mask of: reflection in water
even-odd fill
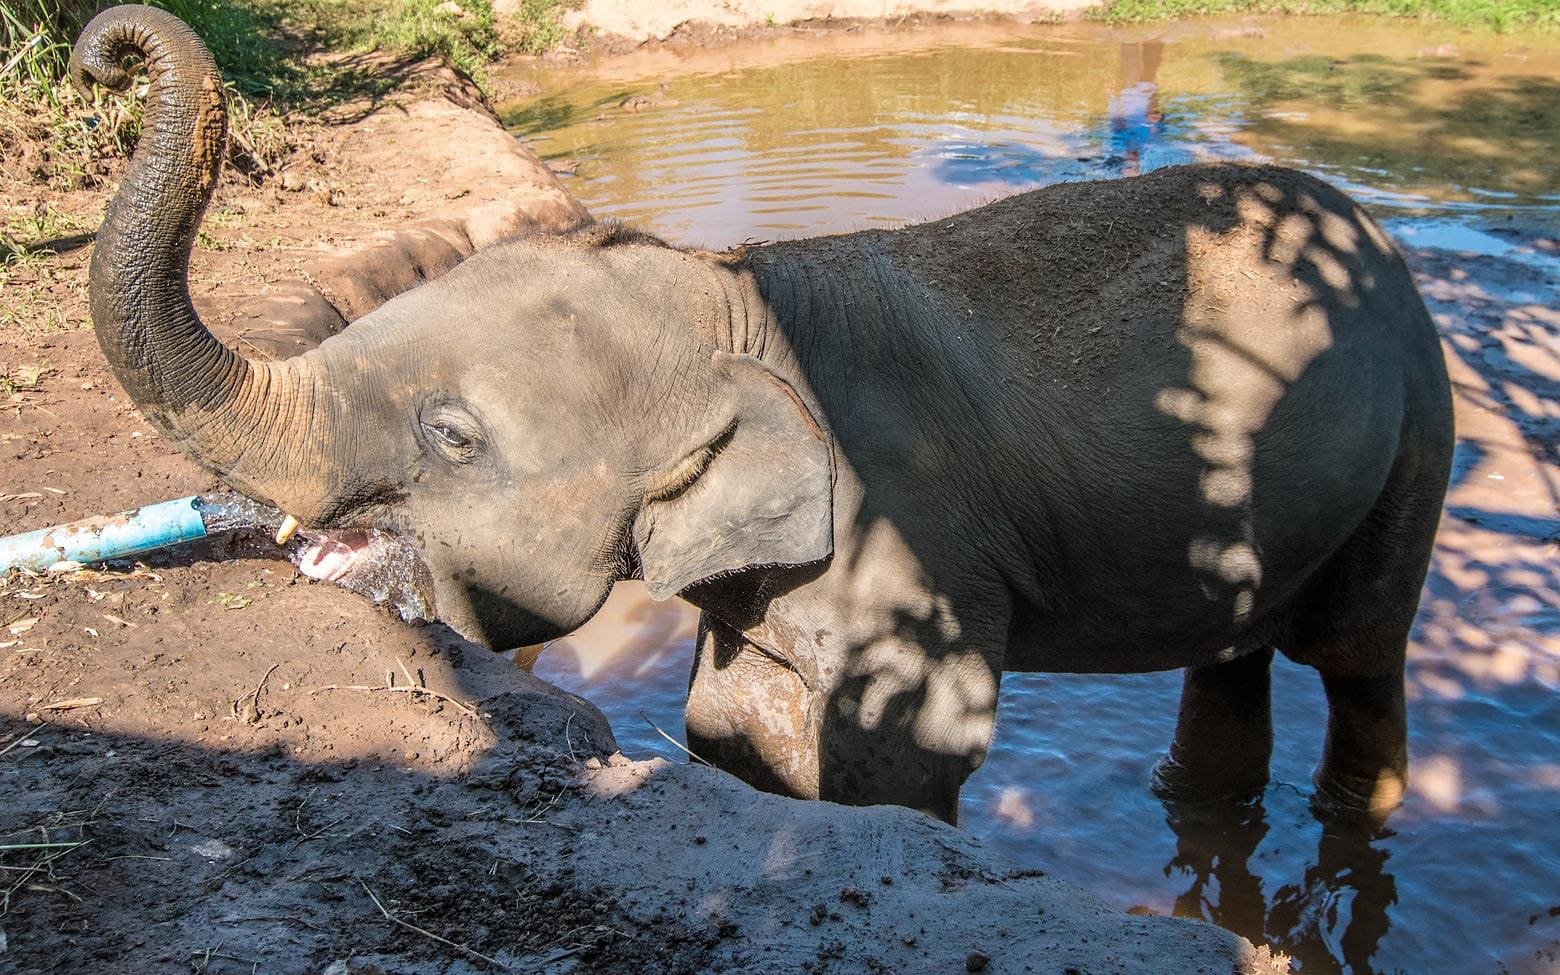
[[[1158,85],[1156,77],[1163,54],[1163,43],[1157,39],[1121,44],[1119,89],[1110,100],[1110,154],[1104,161],[1104,165],[1122,176],[1137,176],[1142,171],[1143,153],[1158,142],[1159,128],[1163,117],[1158,106]]]
[[[1340,959],[1346,972],[1372,972],[1370,962],[1389,926],[1387,908],[1396,901],[1396,884],[1391,874],[1383,870],[1390,853],[1372,844],[1372,840],[1391,838],[1388,832],[1373,834],[1360,826],[1343,825],[1324,828],[1315,863],[1307,868],[1302,882],[1283,886],[1275,895],[1268,928],[1308,971]]]
[[[964,789],[960,823],[1022,865],[1036,865],[1129,907],[1207,918],[1291,954],[1303,972],[1453,972],[1551,975],[1560,969],[1560,838],[1554,819],[1560,772],[1560,306],[1555,238],[1560,212],[1560,38],[1487,38],[1420,24],[1284,19],[1128,39],[1092,28],[959,27],[921,33],[784,40],[685,54],[652,52],[567,74],[548,67],[541,98],[509,112],[512,123],[544,156],[580,160],[574,191],[600,216],[619,216],[678,242],[714,245],[845,231],[947,214],[1035,184],[1123,175],[1201,158],[1272,158],[1319,172],[1369,202],[1407,246],[1444,247],[1470,256],[1418,259],[1458,392],[1459,449],[1451,496],[1408,658],[1412,776],[1405,804],[1381,830],[1318,821],[1307,802],[1326,711],[1316,674],[1280,659],[1273,670],[1274,780],[1258,804],[1164,809],[1147,791],[1150,769],[1174,731],[1179,674],[1117,676],[1005,674],[994,751]],[[624,583],[597,619],[538,659],[537,673],[589,697],[609,715],[625,751],[683,759],[643,717],[680,740],[695,620],[685,603],[649,604],[639,586]],[[650,98],[649,109],[627,114],[616,107],[634,93]],[[1528,229],[1521,239],[1507,232],[1511,216]]]
[[[1265,902],[1261,885],[1248,863],[1268,830],[1264,807],[1259,799],[1234,805],[1220,804],[1193,805],[1168,804],[1166,823],[1176,835],[1176,853],[1164,869],[1167,876],[1190,876],[1188,889],[1174,899],[1174,912],[1177,916],[1200,917],[1236,930],[1266,930]]]
[[[1189,877],[1189,887],[1173,901],[1176,916],[1201,918],[1256,937],[1289,955],[1304,972],[1333,970],[1341,962],[1344,972],[1374,972],[1371,961],[1389,927],[1388,907],[1397,901],[1395,878],[1384,868],[1390,856],[1385,844],[1392,832],[1364,823],[1323,822],[1315,854],[1300,877],[1279,887],[1269,898],[1251,864],[1269,831],[1264,803],[1259,799],[1234,805],[1173,806],[1165,819],[1176,837],[1176,853],[1165,869],[1167,877]]]

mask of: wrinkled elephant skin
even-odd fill
[[[1275,649],[1320,671],[1330,703],[1316,793],[1324,806],[1383,811],[1397,802],[1405,775],[1403,656],[1449,471],[1452,443],[1448,382],[1435,331],[1400,257],[1376,224],[1338,191],[1297,171],[1212,164],[1028,192],[935,223],[710,253],[682,250],[611,224],[499,244],[381,307],[307,353],[283,362],[252,362],[223,347],[196,317],[185,290],[187,258],[220,165],[224,120],[217,70],[195,36],[166,12],[116,6],[88,26],[73,58],[77,78],[124,86],[123,56],[142,53],[152,78],[146,133],[97,239],[91,299],[98,336],[121,382],[156,425],[229,483],[318,529],[385,528],[413,541],[431,574],[439,616],[495,650],[557,638],[590,618],[616,580],[642,577],[655,597],[684,596],[704,611],[686,719],[692,749],[765,789],[852,803],[901,803],[954,820],[959,788],[988,750],[1003,671],[1134,672],[1186,668],[1178,731],[1154,783],[1169,798],[1202,798],[1258,790],[1266,780],[1271,741],[1268,670]]]

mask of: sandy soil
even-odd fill
[[[563,22],[568,29],[587,36],[620,39],[635,42],[665,40],[681,33],[746,31],[750,29],[782,27],[795,24],[846,21],[897,25],[908,18],[963,16],[1002,16],[1033,20],[1051,20],[1074,15],[1095,4],[1093,0],[881,0],[586,0],[564,15]],[[494,6],[501,16],[517,8],[520,0],[498,0]]]
[[[1208,925],[1158,917],[1125,917],[1075,887],[992,861],[968,836],[902,809],[850,810],[765,796],[710,768],[623,759],[600,712],[436,626],[407,627],[357,596],[303,579],[262,539],[240,536],[164,553],[139,565],[4,580],[0,603],[0,972],[364,973],[553,972],[1278,971],[1247,943]],[[339,114],[273,179],[257,187],[230,178],[222,187],[194,266],[196,301],[218,332],[256,355],[289,353],[504,234],[576,222],[584,213],[452,76],[438,76],[409,96]],[[119,392],[82,322],[87,238],[53,240],[58,255],[11,282],[6,297],[46,306],[67,327],[19,329],[0,336],[1,534],[214,488],[208,477],[156,436]],[[55,194],[11,186],[2,201],[10,211],[47,204],[93,223],[105,193]]]

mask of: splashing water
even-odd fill
[[[304,531],[287,546],[287,557],[307,576],[339,585],[395,610],[404,621],[432,621],[436,616],[431,600],[432,576],[413,546],[398,535],[375,529],[324,533]]]
[[[238,494],[225,492],[200,495],[196,500],[195,506],[208,532],[212,534],[248,529],[262,528],[274,531],[281,523],[283,516],[279,510]]]
[[[282,548],[282,555],[308,577],[337,584],[394,610],[405,621],[430,621],[437,618],[431,597],[432,577],[413,545],[398,535],[375,528],[324,532],[302,530]],[[284,520],[280,510],[237,494],[224,492],[199,496],[196,505],[209,534],[257,530],[274,533]]]

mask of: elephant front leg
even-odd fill
[[[689,747],[699,757],[765,791],[807,799],[819,798],[817,726],[812,713],[813,697],[798,673],[752,645],[739,631],[702,614],[686,711],[686,730]]]
[[[994,730],[1002,659],[1001,650],[929,648],[897,639],[876,642],[851,656],[847,673],[826,696],[819,748],[820,798],[853,805],[895,804],[917,809],[956,825],[960,789],[967,778],[984,762]]]

